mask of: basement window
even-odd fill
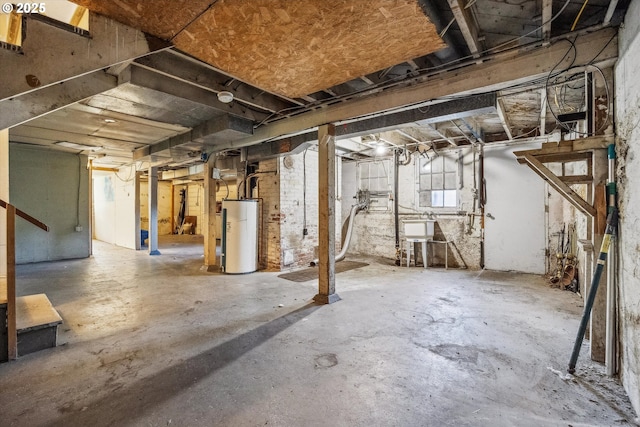
[[[357,168],[358,190],[369,191],[370,199],[369,211],[387,211],[390,209],[391,191],[393,183],[393,176],[392,163],[390,159],[383,159],[385,160],[365,161],[357,162]]]
[[[439,154],[434,157],[428,158],[421,157],[418,163],[419,188],[418,193],[419,200],[418,203],[419,207],[432,207],[436,208],[457,207],[457,192],[456,188],[457,174],[457,158],[451,157],[444,154]]]

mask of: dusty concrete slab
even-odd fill
[[[295,425],[369,426],[373,425],[538,426],[628,425],[635,416],[621,387],[603,376],[601,367],[580,359],[576,379],[563,379],[549,368],[565,371],[582,308],[579,296],[551,288],[537,275],[396,267],[392,261],[365,259],[371,265],[338,275],[337,288],[343,301],[325,307],[309,303],[317,291],[317,280],[297,284],[277,277],[278,272],[234,276],[202,272],[201,246],[186,243],[160,244],[162,256],[157,257],[96,243],[93,259],[20,266],[18,270],[19,294],[45,291],[65,321],[58,340],[67,344],[0,365],[0,411],[3,425],[63,425],[220,426]]]

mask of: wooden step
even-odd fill
[[[54,308],[45,294],[36,294],[16,298],[16,322],[18,338],[18,355],[21,356],[44,349],[57,346],[57,327],[62,323],[62,319]]]
[[[62,323],[62,319],[54,308],[45,294],[36,294],[16,298],[16,323],[18,339],[18,355],[21,356],[43,349],[57,346],[57,327]],[[7,357],[6,326],[0,329],[0,361],[6,361]],[[0,318],[6,319],[6,300],[0,289]]]

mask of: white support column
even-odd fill
[[[216,249],[217,245],[216,224],[217,217],[216,210],[216,180],[212,178],[215,165],[215,157],[211,156],[208,160],[205,166],[204,191],[205,194],[204,223],[203,231],[204,235],[204,263],[208,272],[212,272],[219,271]]]
[[[319,181],[319,224],[318,228],[319,250],[319,287],[318,294],[314,297],[314,301],[324,304],[328,304],[341,300],[335,292],[335,248],[336,244],[335,231],[335,196],[336,192],[335,157],[335,126],[331,124],[319,126],[318,131],[319,147],[318,151]]]
[[[149,170],[148,184],[149,206],[149,255],[160,255],[158,248],[158,171],[157,167],[150,167]]]
[[[135,249],[140,250],[143,243],[141,233],[141,210],[140,185],[142,173],[141,171],[136,171],[135,174],[134,188],[135,196],[134,204],[135,226],[136,239],[135,240]]]

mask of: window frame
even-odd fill
[[[459,163],[461,160],[460,153],[441,152],[436,155],[418,157],[418,161],[416,161],[416,174],[417,178],[416,183],[416,206],[422,209],[458,209],[460,201],[459,198],[460,195],[458,186],[459,174]],[[428,204],[424,203],[424,193],[428,193]],[[430,165],[430,168],[426,169],[425,165]]]

